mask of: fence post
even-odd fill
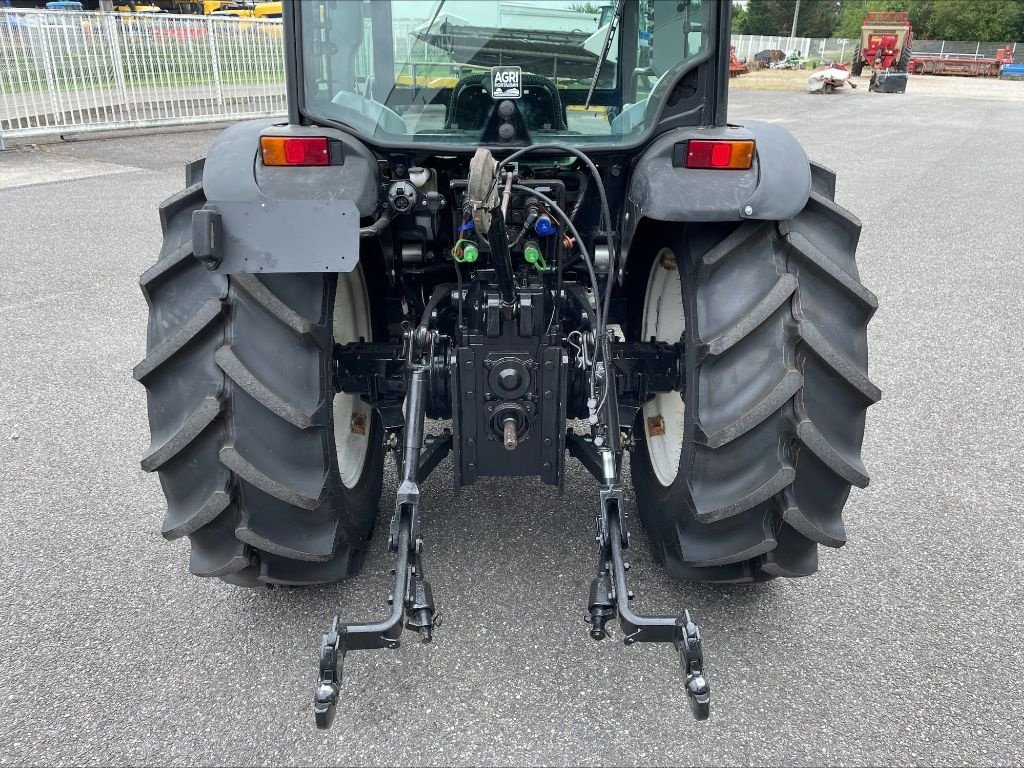
[[[846,40],[842,38],[842,43],[841,52],[839,60],[840,64],[841,63],[845,62],[845,52]]]
[[[111,15],[105,15],[104,20],[110,45],[110,52],[119,100],[122,106],[122,114],[128,110],[128,98],[126,82],[124,72],[124,65],[120,42],[120,37],[115,17]]]
[[[38,29],[40,34],[41,50],[43,57],[44,72],[52,108],[54,112],[54,120],[56,124],[63,124],[64,120],[63,108],[56,82],[54,70],[55,65],[48,39],[50,26],[42,24]],[[40,116],[36,115],[37,121]]]
[[[218,106],[224,107],[225,103],[222,85],[218,54],[216,44],[214,18],[213,16],[207,16],[206,21],[208,28],[208,32],[207,37],[210,45],[211,61],[213,72]]]
[[[975,58],[976,62],[980,55],[980,40],[977,44]]]
[[[941,43],[940,49],[939,56],[940,59],[944,57],[944,49],[945,43],[944,39]]]

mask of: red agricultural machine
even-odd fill
[[[999,77],[1002,66],[1014,63],[1013,48],[1009,45],[997,49],[994,57],[934,54],[928,55],[918,54],[909,59],[908,72],[918,74]]]
[[[905,92],[913,34],[908,12],[869,12],[862,25],[860,42],[854,54],[851,69],[852,76],[861,76],[865,65],[871,69],[870,91],[900,93]]]
[[[734,45],[730,49],[729,77],[737,77],[749,71],[745,63],[740,60],[737,56]]]
[[[893,69],[899,72],[908,72],[912,39],[912,29],[907,12],[869,12],[862,25],[860,42],[854,54],[852,64],[852,75],[860,76],[865,66],[875,70],[886,70]]]

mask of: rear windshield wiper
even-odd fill
[[[614,33],[622,14],[625,0],[617,0],[614,11],[608,25],[601,52],[592,79],[585,104],[585,109],[589,109],[592,97],[598,82],[601,71],[609,53],[611,43]]]

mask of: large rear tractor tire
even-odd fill
[[[903,47],[897,63],[896,70],[898,72],[909,72],[911,55],[912,52],[909,40]]]
[[[862,60],[860,47],[858,46],[854,53],[851,66],[851,75],[858,77],[862,75],[864,64],[863,60]]]
[[[860,221],[834,203],[834,173],[813,165],[814,188],[805,209],[792,220],[698,225],[662,229],[649,239],[664,245],[643,257],[629,280],[637,309],[630,334],[635,338],[685,342],[685,392],[660,394],[639,413],[637,446],[631,464],[638,513],[648,533],[654,555],[674,577],[702,581],[742,582],[811,574],[818,568],[817,545],[840,546],[847,540],[841,513],[852,485],[867,486],[868,478],[860,456],[867,407],[881,398],[879,390],[869,381],[866,328],[878,302],[859,280],[855,257]]]
[[[188,536],[191,542],[190,572],[246,586],[263,583],[298,585],[337,581],[358,572],[374,525],[382,486],[383,435],[376,415],[359,399],[335,392],[332,344],[372,337],[374,324],[362,269],[344,275],[312,274],[221,275],[209,271],[192,255],[191,213],[205,204],[201,180],[161,204],[160,214],[165,239],[158,262],[139,279],[150,308],[146,357],[133,372],[146,387],[152,446],[141,467],[158,472],[168,506],[162,533],[168,540]]]

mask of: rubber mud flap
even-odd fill
[[[215,205],[221,219],[220,264],[215,271],[228,274],[255,273],[351,272],[359,262],[359,211],[352,200],[309,199],[301,200],[277,200],[266,198],[255,201],[218,201]],[[302,247],[296,247],[296,239],[301,235]]]

